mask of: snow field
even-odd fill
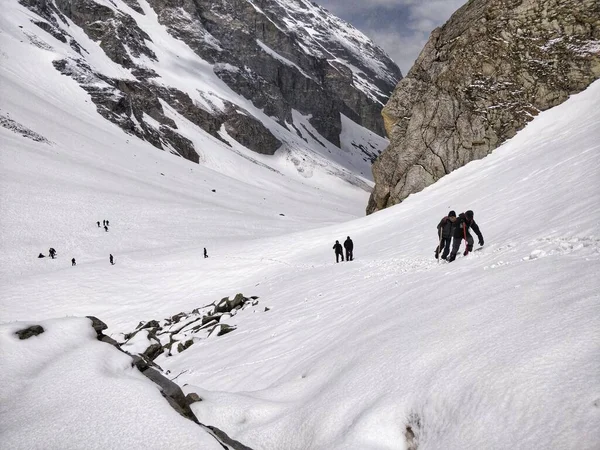
[[[49,139],[51,144],[35,142],[0,127],[1,270],[0,327],[1,366],[0,439],[11,448],[148,448],[148,441],[162,447],[195,448],[207,436],[170,410],[154,386],[129,367],[125,357],[94,338],[88,319],[63,317],[95,315],[107,323],[113,336],[132,330],[140,320],[161,319],[239,292],[259,296],[259,304],[227,320],[238,327],[233,333],[200,341],[176,356],[156,360],[190,392],[197,392],[204,400],[192,406],[202,424],[215,425],[253,449],[403,449],[407,424],[414,430],[421,450],[446,448],[595,449],[600,441],[599,318],[600,221],[599,82],[559,107],[543,113],[522,132],[486,158],[461,168],[396,207],[362,218],[367,195],[363,190],[327,177],[327,167],[308,179],[289,170],[286,153],[270,170],[221,147],[204,135],[206,168],[160,152],[100,118],[82,90],[55,70],[40,74],[26,70],[29,57],[50,63],[48,51],[11,41],[2,48],[1,85],[1,113]],[[434,261],[435,226],[448,211],[473,209],[486,241],[485,248],[449,265]],[[355,262],[335,264],[332,244],[350,235],[355,243]],[[14,321],[41,322],[48,332],[24,342],[12,333],[23,325]],[[2,21],[2,44],[19,32]],[[58,260],[35,259],[51,246],[58,250]],[[108,234],[94,223],[110,219]],[[108,253],[115,255],[116,266],[108,264]],[[202,259],[202,248],[207,246],[210,258]],[[149,431],[151,440],[134,439]],[[78,267],[70,267],[70,257],[77,257]]]
[[[227,227],[189,227],[184,211],[203,200],[179,207],[181,221],[169,220],[173,199],[151,185],[142,203],[152,202],[152,219],[166,245],[159,246],[155,234],[141,228],[124,238],[118,220],[111,218],[111,237],[118,265],[111,267],[105,257],[74,268],[47,269],[49,261],[20,258],[22,275],[13,266],[5,276],[2,316],[12,320],[34,320],[71,315],[96,314],[110,325],[109,332],[131,331],[139,320],[159,319],[206,304],[236,292],[259,296],[259,304],[227,320],[238,329],[224,336],[200,341],[176,356],[156,359],[189,392],[196,392],[205,400],[192,406],[201,422],[216,426],[252,448],[403,448],[405,426],[410,424],[423,448],[594,448],[598,440],[598,353],[600,241],[597,236],[598,212],[598,148],[596,100],[600,95],[598,82],[557,109],[543,113],[521,133],[490,156],[466,166],[397,206],[367,217],[313,229],[315,219],[334,221],[319,204],[295,204],[295,221],[289,221],[270,206],[258,208],[250,197],[253,188],[246,187],[248,198],[208,204],[202,220],[217,216]],[[460,211],[472,208],[486,240],[486,247],[449,265],[434,261],[435,225],[450,208]],[[109,214],[127,216],[122,201],[132,211],[142,206],[135,189],[126,183],[118,195],[103,181],[96,186],[101,197],[115,204]],[[349,234],[355,242],[355,262],[335,264],[331,245]],[[26,143],[27,167],[39,166],[38,143]],[[64,191],[49,190],[45,178],[35,197],[65,199]],[[86,200],[84,187],[69,181],[73,204],[80,205]],[[201,258],[202,236],[215,240],[207,260]],[[23,234],[7,251],[20,252],[31,232]],[[179,176],[159,178],[170,191],[182,181]],[[189,166],[177,159],[167,170],[183,174]],[[28,225],[40,234],[47,224],[32,220]],[[90,236],[71,236],[83,248]],[[226,188],[216,175],[213,181],[218,192]],[[57,166],[81,170],[58,159]],[[39,206],[20,201],[21,210]],[[18,227],[9,221],[3,235]],[[233,236],[218,237],[230,229]],[[134,233],[139,241],[129,242]]]
[[[131,358],[113,347],[97,341],[89,319],[84,318],[50,319],[43,323],[44,333],[21,341],[14,334],[17,330],[25,328],[30,324],[17,322],[0,327],[0,341],[4,363],[0,371],[3,381],[0,391],[0,415],[3,448],[53,449],[112,448],[148,448],[223,449],[216,440],[195,424],[168,407],[157,386],[131,366]]]

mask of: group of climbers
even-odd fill
[[[474,231],[478,238],[478,242],[480,246],[484,246],[484,239],[478,225],[474,220],[474,211],[468,210],[464,213],[460,213],[457,218],[455,211],[450,211],[447,216],[443,217],[437,226],[439,243],[435,251],[435,258],[439,260],[441,251],[441,259],[451,262],[455,260],[460,248],[462,241],[465,240],[466,248],[463,254],[465,256],[473,250],[474,240],[469,230]]]

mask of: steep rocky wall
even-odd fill
[[[373,172],[376,185],[366,209],[370,213],[397,204],[411,194],[417,192],[470,161],[482,158],[513,136],[540,112],[563,102],[572,94],[582,91],[600,75],[600,0],[471,0],[454,14],[444,26],[435,30],[409,73],[399,84],[382,112],[390,145],[374,163]]]

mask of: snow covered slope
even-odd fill
[[[0,378],[10,381],[0,392],[1,440],[19,448],[74,448],[69,435],[93,428],[107,430],[96,448],[153,448],[151,443],[128,440],[127,429],[137,435],[141,421],[154,430],[157,421],[139,412],[156,406],[158,398],[115,353],[101,350],[75,318],[54,322],[55,317],[97,315],[117,340],[143,320],[160,319],[197,308],[237,292],[259,296],[259,307],[245,309],[227,321],[238,328],[225,335],[199,339],[182,353],[155,361],[204,400],[191,406],[201,422],[219,428],[254,449],[402,449],[417,441],[419,449],[495,448],[594,449],[600,441],[600,367],[598,331],[600,327],[600,209],[600,109],[600,82],[536,118],[518,135],[484,159],[470,163],[397,206],[360,218],[365,192],[316,170],[309,184],[280,156],[277,172],[243,158],[207,138],[211,165],[193,166],[125,135],[116,125],[99,120],[94,107],[75,83],[64,83],[61,96],[53,88],[61,76],[57,71],[42,78],[2,63],[2,115],[0,167],[2,273]],[[450,210],[472,209],[485,237],[485,248],[450,264],[435,263],[436,223]],[[79,398],[94,398],[96,407],[113,413],[74,423],[69,408],[61,409],[67,382]],[[192,448],[197,437],[178,417],[171,423],[161,411],[165,430],[174,429],[173,446]],[[335,265],[331,246],[349,235],[354,239],[356,261]],[[12,334],[19,325],[13,322],[42,323],[52,333],[21,342]],[[29,46],[2,47],[2,57],[16,63]],[[57,260],[35,258],[52,246],[58,250]],[[26,56],[49,61],[53,56],[42,49]],[[83,341],[67,353],[74,332]],[[236,158],[236,170],[225,171],[227,158]],[[108,233],[95,225],[104,219],[111,220]],[[55,420],[69,432],[59,433],[48,424]],[[65,403],[84,412],[87,405],[70,400]],[[115,255],[116,265],[108,264],[108,253]],[[30,414],[43,399],[39,414]],[[211,257],[201,258],[203,246]]]

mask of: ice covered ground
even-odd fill
[[[129,137],[100,119],[77,87],[63,82],[64,96],[50,97],[42,84],[33,89],[4,69],[2,114],[44,136],[50,143],[38,142],[1,127],[0,177],[2,270],[0,392],[0,438],[12,448],[199,448],[199,436],[193,427],[171,411],[154,386],[143,380],[116,351],[95,340],[84,319],[54,319],[95,314],[109,325],[109,334],[131,331],[140,320],[161,319],[238,292],[260,297],[260,307],[243,311],[231,319],[238,329],[224,336],[198,341],[183,353],[156,361],[205,400],[192,406],[201,422],[221,428],[234,438],[255,449],[405,449],[407,425],[422,449],[461,448],[594,449],[600,441],[600,278],[600,185],[600,86],[598,82],[560,107],[543,113],[522,132],[486,159],[472,163],[395,207],[367,217],[360,217],[367,199],[364,191],[328,177],[311,185],[240,159],[215,159],[211,170],[176,158]],[[486,241],[485,248],[449,265],[434,262],[435,225],[447,211],[473,209]],[[354,239],[356,261],[335,265],[331,246],[348,235]],[[49,332],[22,342],[14,337],[17,321],[44,324]],[[58,260],[35,258],[51,246],[58,250]],[[110,232],[95,227],[96,220],[110,219]],[[49,73],[44,79],[50,88],[62,75]],[[144,429],[158,440],[136,441]],[[87,433],[99,439],[87,442],[72,437]],[[219,160],[227,167],[228,175],[217,171]],[[117,265],[108,264],[108,253],[115,255]],[[201,258],[202,248],[207,246],[210,258]]]

